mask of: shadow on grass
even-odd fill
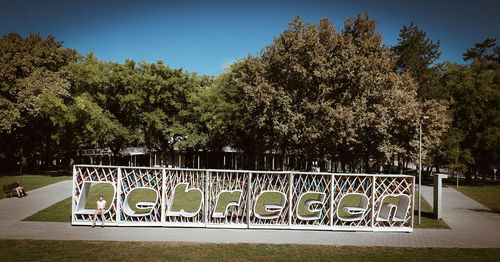
[[[434,216],[432,212],[421,211],[421,217],[427,217],[425,218],[435,219]],[[414,210],[414,216],[418,216],[418,210]]]
[[[46,170],[44,171],[39,171],[38,173],[41,175],[54,177],[65,176],[72,176],[72,171],[68,170]]]

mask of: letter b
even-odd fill
[[[202,191],[198,188],[194,188],[188,189],[188,183],[180,183],[175,187],[166,215],[169,216],[176,216],[193,217],[197,215],[201,209],[203,201],[203,195]]]

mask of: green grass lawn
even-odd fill
[[[24,187],[25,191],[29,191],[51,184],[65,180],[69,180],[72,179],[72,176],[58,176],[40,175],[36,175],[27,174],[20,176],[0,176],[0,185],[7,185],[16,182],[20,177],[22,181],[21,185]],[[2,189],[0,199],[5,197]],[[16,197],[14,193],[12,197]],[[8,194],[7,197],[11,197]]]
[[[85,205],[85,209],[97,209],[97,201],[100,195],[103,195],[103,197],[107,202],[106,209],[109,208],[110,201],[113,199],[114,195],[114,191],[113,186],[109,183],[98,183],[100,184],[95,184],[91,186],[87,196],[87,199]]]
[[[33,221],[54,222],[71,222],[71,212],[72,208],[71,203],[71,197],[68,198],[63,200],[53,205],[34,214],[28,217],[23,219],[22,221]]]
[[[302,261],[381,261],[385,262],[398,261],[498,261],[500,257],[500,249],[469,249],[447,248],[418,248],[372,247],[343,247],[312,245],[285,245],[263,244],[209,244],[148,242],[81,241],[16,240],[0,240],[0,255],[3,261],[136,261]]]
[[[455,186],[450,186],[455,189],[456,189],[462,193],[479,202],[486,206],[496,213],[500,213],[500,201],[499,203],[500,195],[500,185],[465,185],[457,187]]]

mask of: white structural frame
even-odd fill
[[[72,225],[92,225],[92,214],[78,213],[77,204],[88,199],[79,199],[87,196],[82,191],[85,183],[111,183],[115,190],[114,199],[108,201],[105,226],[142,226],[187,227],[245,228],[294,229],[348,231],[380,231],[413,232],[415,177],[406,175],[333,173],[317,172],[231,170],[174,168],[85,165],[74,165],[73,170],[72,207]],[[174,197],[175,188],[181,184],[186,184],[186,192],[193,190],[202,193],[200,209],[187,215],[168,213]],[[151,212],[131,216],[124,213],[123,206],[128,204],[128,194],[137,188],[150,188],[156,191],[158,195],[155,203],[148,203],[153,207]],[[260,216],[255,209],[257,197],[266,192],[276,192],[285,198],[276,215],[270,216]],[[391,211],[387,219],[377,219],[387,196],[402,196],[410,201],[404,216],[399,211],[397,219]],[[215,212],[220,193],[241,191],[238,204],[229,201],[222,215]],[[342,199],[347,195],[364,195],[364,203],[348,203],[349,206],[341,205]],[[316,193],[324,196],[321,201],[299,201],[301,197],[309,193]],[[339,218],[338,210],[354,210],[355,219]],[[299,216],[299,209],[317,213],[314,219]],[[391,207],[389,211],[398,210]]]

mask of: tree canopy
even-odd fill
[[[207,76],[170,67],[162,61],[152,62],[127,60],[121,63],[100,60],[92,53],[81,55],[75,50],[64,47],[51,36],[44,39],[38,34],[26,37],[13,33],[3,36],[0,43],[0,164],[7,169],[59,166],[66,167],[73,162],[79,150],[89,148],[109,148],[117,158],[123,148],[136,146],[160,153],[162,166],[172,163],[174,150],[183,150],[186,155],[208,153],[207,167],[220,168],[220,154],[227,148],[233,148],[243,159],[241,167],[247,169],[267,168],[259,160],[271,152],[281,155],[282,169],[309,170],[316,161],[323,170],[329,165],[331,172],[403,172],[408,163],[417,161],[419,126],[423,126],[424,164],[429,167],[447,167],[453,171],[467,174],[469,180],[473,174],[491,175],[493,168],[499,166],[500,130],[500,86],[500,48],[494,39],[487,39],[464,52],[465,65],[440,61],[439,41],[431,40],[414,22],[402,28],[396,46],[386,46],[377,28],[377,22],[366,13],[344,19],[343,25],[336,26],[326,17],[316,24],[294,17],[284,31],[272,39],[259,53],[239,59],[218,76]]]

